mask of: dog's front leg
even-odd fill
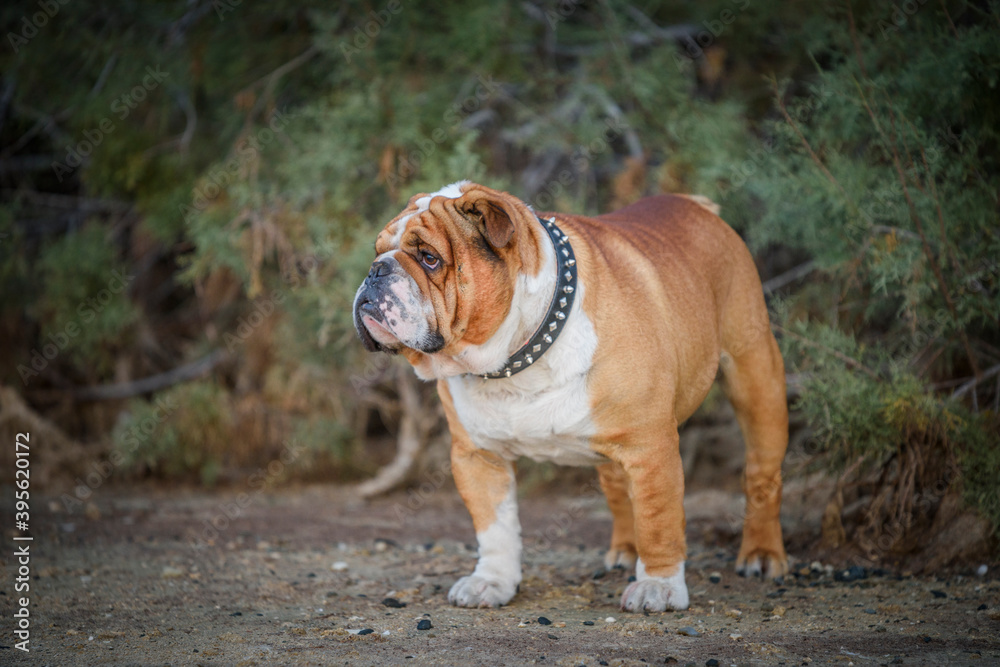
[[[683,502],[684,480],[675,421],[665,428],[637,428],[620,439],[617,447],[609,448],[607,455],[620,465],[628,479],[628,487],[633,509],[637,552],[636,580],[625,589],[621,601],[621,609],[634,612],[688,609],[689,596],[685,581],[686,540]]]
[[[438,384],[452,436],[451,463],[455,483],[471,515],[479,546],[479,560],[473,573],[461,579],[451,588],[448,598],[450,603],[464,607],[497,607],[506,604],[515,594],[521,579],[521,555],[522,547],[517,507],[514,465],[493,452],[475,448],[466,431],[459,421],[447,389]]]

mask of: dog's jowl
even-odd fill
[[[354,322],[365,348],[404,354],[420,378],[437,381],[452,436],[452,466],[456,484],[472,517],[480,548],[476,570],[453,585],[448,600],[467,607],[504,605],[514,596],[521,578],[521,542],[512,462],[520,455],[567,465],[595,465],[614,520],[606,565],[635,567],[636,579],[623,593],[621,606],[628,611],[686,609],[684,487],[677,428],[700,405],[719,371],[744,435],[746,512],[737,568],[744,573],[776,577],[787,573],[787,561],[780,528],[781,468],[787,443],[788,423],[783,361],[771,332],[759,277],[749,252],[737,234],[715,215],[713,204],[699,197],[657,196],[596,218],[536,212],[516,197],[473,183],[460,181],[433,194],[419,194],[377,235],[375,260],[354,301]]]

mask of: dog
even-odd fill
[[[784,363],[771,330],[759,275],[747,247],[704,197],[678,195],[654,196],[597,218],[536,212],[516,196],[463,180],[431,194],[420,193],[377,235],[374,261],[354,300],[354,324],[367,350],[403,354],[423,380],[436,380],[452,437],[451,458],[454,481],[470,513],[478,540],[479,557],[473,573],[450,588],[449,602],[462,607],[498,607],[512,600],[521,580],[521,541],[512,462],[520,456],[567,465],[595,465],[614,520],[606,567],[635,567],[635,578],[620,598],[623,611],[686,610],[684,482],[677,427],[700,406],[721,368],[723,387],[735,410],[746,444],[744,487],[747,500],[742,540],[736,564],[740,574],[780,577],[788,570],[780,523],[781,469],[789,435]]]

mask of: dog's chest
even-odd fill
[[[476,447],[495,452],[510,460],[523,456],[540,461],[549,461],[563,465],[592,465],[603,462],[604,458],[590,449],[590,442],[595,432],[584,375],[565,383],[539,391],[507,391],[489,384],[505,381],[467,378],[450,381],[449,386],[458,416]]]

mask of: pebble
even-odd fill
[[[392,608],[404,608],[408,605],[404,602],[402,602],[396,598],[392,597],[388,597],[383,599],[382,603],[385,607]]]
[[[616,619],[613,617],[608,616],[610,617],[605,618],[605,622],[608,623],[612,623],[616,622]]]
[[[694,627],[690,626],[686,626],[677,630],[677,633],[684,636],[697,637],[701,635]]]
[[[774,610],[775,606],[775,605],[769,602],[765,602],[761,605],[760,610],[766,612],[770,612]]]
[[[184,571],[176,567],[170,566],[165,566],[161,573],[161,578],[178,578],[184,576]]]
[[[947,594],[943,591],[939,590],[930,590],[931,594],[936,598],[947,598]]]
[[[987,610],[989,608],[987,604],[983,603],[985,604],[980,604],[978,608],[976,609],[979,611]]]
[[[347,563],[343,561],[336,561],[331,566],[332,571],[345,571],[350,567]]]
[[[863,610],[864,613],[869,614],[875,614],[877,613],[875,609],[871,608],[867,608]]]
[[[558,640],[558,636],[557,636],[553,634],[549,634],[546,636],[550,639],[554,640]]]
[[[552,624],[551,620],[543,616],[539,616],[541,617],[538,617],[537,621],[540,625],[547,626]]]
[[[583,625],[588,626],[593,626],[595,622],[591,621],[585,621],[584,620]]]
[[[725,615],[730,618],[739,619],[742,615],[742,611],[735,609],[730,609],[725,611]]]
[[[712,658],[707,660],[705,664],[706,666],[707,667],[718,667],[719,663],[720,662],[716,659]]]
[[[417,630],[428,630],[433,628],[431,621],[426,619],[423,619],[418,622],[417,626]]]
[[[982,564],[977,568],[976,572],[977,576],[981,577],[985,577],[989,569],[986,564]]]
[[[850,582],[862,579],[866,579],[868,575],[867,571],[862,566],[854,565],[847,569],[836,573],[834,577],[836,581],[845,582]]]
[[[712,572],[709,576],[709,581],[714,584],[720,583],[722,579],[720,572]]]
[[[366,628],[361,630],[357,633],[360,636],[372,634],[376,631],[370,628]]]

